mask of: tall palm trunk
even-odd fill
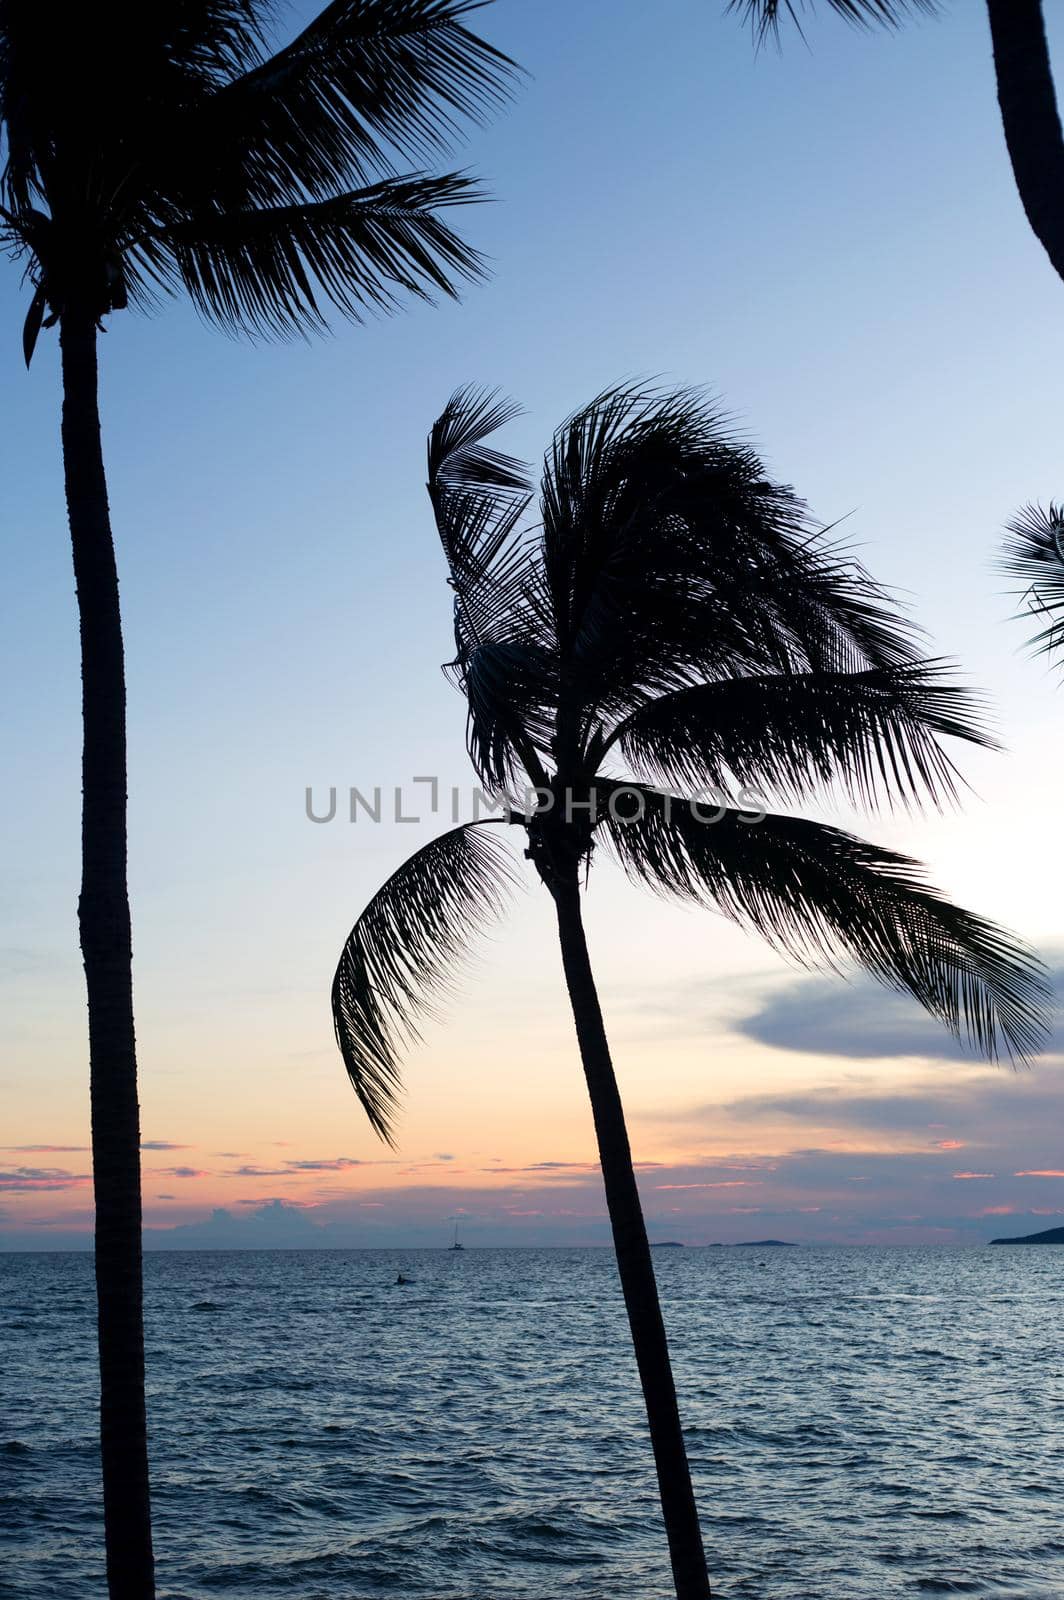
[[[1055,94],[1041,0],[987,0],[999,102],[1013,174],[1027,218],[1059,276],[1064,280],[1064,140]]]
[[[618,1267],[649,1422],[677,1600],[708,1600],[710,1589],[695,1499],[682,1431],[665,1330],[620,1097],[591,966],[581,912],[579,880],[575,868],[552,881],[563,962],[592,1109]]]
[[[79,921],[88,997],[92,1139],[96,1219],[95,1246],[100,1374],[100,1420],[108,1585],[111,1600],[152,1600],[154,1592],[145,1411],[139,1118],[133,1014],[131,932],[127,880],[125,682],[118,584],[101,447],[97,389],[96,328],[92,316],[70,311],[61,320],[63,397],[62,434],[66,493],[80,621],[83,694],[83,855]]]

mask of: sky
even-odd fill
[[[637,377],[706,388],[826,523],[843,517],[847,539],[991,699],[1006,753],[962,754],[971,789],[960,812],[855,818],[826,797],[814,812],[920,856],[941,887],[1061,958],[1061,865],[1052,837],[1061,783],[1064,700],[1050,671],[1023,651],[1026,627],[993,564],[1003,522],[1025,502],[1063,494],[1059,445],[1064,294],[1018,205],[999,127],[984,9],[967,3],[893,34],[862,34],[823,14],[762,53],[720,0],[496,0],[477,22],[529,71],[515,102],[453,157],[485,177],[497,201],[464,214],[463,229],[492,259],[493,277],[454,304],[413,309],[309,344],[240,344],[205,326],[179,301],[151,320],[118,314],[101,342],[104,432],[124,608],[130,707],[130,866],[149,1248],[446,1244],[459,1216],[467,1244],[602,1244],[609,1238],[590,1120],[546,897],[532,878],[444,1018],[408,1056],[398,1150],[382,1147],[365,1122],[332,1043],[327,991],[342,940],[368,898],[405,855],[444,827],[418,774],[471,793],[462,704],[439,670],[451,653],[451,601],[423,487],[425,433],[452,389],[466,381],[500,387],[524,405],[507,445],[536,461],[564,416],[608,385]],[[972,1243],[1064,1222],[1063,1047],[1019,1071],[973,1062],[912,1006],[861,979],[801,973],[724,919],[646,897],[605,863],[591,874],[587,921],[652,1238],[701,1243],[768,1237],[839,1243]],[[0,788],[0,1249],[89,1248],[91,1217],[84,995],[76,937],[80,791],[77,629],[60,476],[56,339],[44,335],[28,376],[18,348],[27,292],[10,264],[0,280],[6,370],[1,445],[0,717],[6,780]],[[383,822],[346,821],[346,792],[382,787]],[[307,787],[320,813],[333,786],[341,800],[332,823],[307,820]],[[396,786],[415,822],[387,820]]]

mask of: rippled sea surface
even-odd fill
[[[602,1250],[468,1250],[463,1251],[158,1253],[147,1257],[149,1394],[160,1593],[172,1600],[213,1596],[354,1600],[377,1598],[663,1600],[670,1591],[651,1463],[612,1257]],[[767,1600],[880,1600],[892,1596],[971,1594],[1023,1600],[1064,1596],[1064,1337],[1061,1326],[1064,1249],[899,1250],[661,1249],[656,1254],[716,1596]],[[0,1405],[0,1592],[26,1600],[98,1600],[103,1593],[95,1421],[92,1267],[87,1255],[0,1256],[3,1389]],[[417,1281],[396,1287],[397,1268]]]

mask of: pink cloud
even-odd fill
[[[1020,1177],[1064,1178],[1064,1170],[1050,1169],[1044,1169],[1040,1170],[1024,1170],[1016,1172],[1013,1176]]]
[[[0,1147],[14,1153],[86,1153],[89,1147],[81,1146],[66,1146],[51,1144],[26,1144],[24,1145],[10,1145]]]
[[[65,1169],[21,1167],[0,1172],[0,1192],[18,1193],[22,1192],[63,1191],[86,1186],[91,1182],[91,1175],[73,1173]]]
[[[966,1180],[991,1179],[995,1177],[995,1174],[982,1172],[960,1171],[962,1172],[955,1172],[951,1175],[954,1180]]]
[[[725,1189],[750,1186],[750,1180],[721,1180],[723,1181],[670,1184],[659,1184],[652,1187],[658,1191],[717,1189]]]

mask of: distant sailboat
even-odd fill
[[[452,1251],[460,1251],[464,1250],[464,1245],[459,1241],[458,1234],[458,1221],[455,1222],[454,1240],[452,1244],[449,1248]]]

